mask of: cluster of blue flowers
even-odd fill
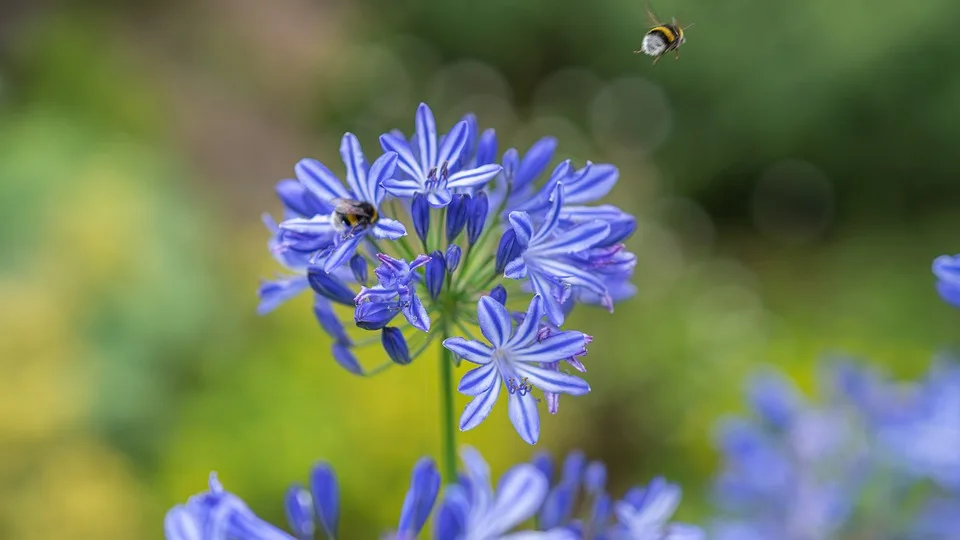
[[[422,458],[414,468],[409,489],[403,501],[396,529],[383,533],[383,540],[412,540],[420,534],[433,512],[433,537],[439,540],[582,540],[701,540],[703,536],[699,528],[669,521],[680,500],[680,489],[658,478],[646,486],[633,488],[621,500],[614,502],[605,491],[606,471],[601,462],[588,463],[580,452],[571,453],[563,463],[562,473],[556,481],[550,456],[540,453],[533,462],[516,465],[500,478],[494,492],[488,466],[478,452],[469,446],[460,450],[465,473],[441,491],[441,478],[434,461]],[[296,483],[288,489],[283,502],[291,535],[257,517],[237,496],[225,490],[215,475],[211,473],[208,491],[194,496],[168,512],[165,522],[166,537],[170,540],[305,540],[342,537],[339,528],[339,486],[334,471],[326,463],[320,463],[311,470],[308,488]],[[532,518],[536,520],[539,530],[514,531]],[[577,507],[584,509],[582,519],[575,518]]]
[[[462,431],[475,427],[486,418],[503,390],[508,392],[510,418],[522,438],[532,445],[539,439],[539,399],[531,391],[540,389],[550,413],[557,413],[559,394],[582,395],[591,389],[581,378],[567,373],[563,366],[586,371],[579,358],[585,355],[590,335],[561,328],[575,304],[598,305],[608,308],[635,293],[630,281],[637,258],[621,243],[635,231],[636,218],[612,205],[590,205],[610,192],[619,176],[613,165],[589,163],[578,169],[567,159],[548,172],[557,144],[550,136],[537,141],[524,155],[511,147],[497,162],[498,142],[494,130],[479,131],[475,117],[469,114],[441,136],[429,107],[422,103],[417,110],[414,134],[410,140],[397,130],[379,137],[383,153],[369,165],[356,137],[348,132],[339,150],[346,169],[345,184],[321,162],[307,158],[295,165],[296,178],[279,182],[276,191],[284,205],[284,221],[265,220],[273,234],[268,246],[278,261],[294,274],[261,284],[261,314],[310,288],[315,293],[314,312],[321,326],[333,339],[332,358],[353,374],[368,375],[392,364],[410,364],[437,336],[458,358],[479,365],[460,380],[459,391],[474,398],[459,419]],[[351,328],[376,332],[389,360],[375,369],[364,370],[353,351],[370,340],[356,338]],[[346,325],[333,309],[337,303],[353,309],[354,325]],[[478,327],[484,340],[476,338],[470,329]],[[532,300],[523,300],[525,292],[534,294]],[[418,240],[407,237],[411,227]]]
[[[918,384],[895,384],[875,372],[844,361],[830,368],[825,400],[807,403],[789,380],[772,371],[754,379],[749,395],[755,417],[733,419],[723,422],[717,439],[726,464],[716,483],[716,499],[723,516],[713,523],[711,537],[720,540],[751,540],[772,539],[795,540],[848,538],[942,540],[958,538],[960,527],[960,366],[944,361],[935,363],[926,380]]]

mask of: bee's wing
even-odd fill
[[[656,14],[653,11],[649,4],[646,4],[645,6],[647,18],[649,22],[654,26],[660,25],[660,21]]]

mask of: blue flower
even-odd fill
[[[169,510],[164,521],[165,539],[170,540],[230,540],[234,539],[255,540],[295,540],[291,536],[257,517],[239,497],[225,490],[218,480],[215,473],[211,473],[209,480],[209,491],[192,496],[185,505],[178,505]]]
[[[426,104],[421,103],[416,114],[415,142],[411,144],[401,136],[390,133],[381,136],[380,140],[383,151],[396,153],[399,157],[398,166],[405,175],[384,179],[383,186],[393,195],[400,198],[411,198],[417,193],[425,194],[430,205],[436,208],[447,206],[452,201],[453,189],[478,187],[487,183],[500,172],[501,166],[492,164],[482,165],[475,168],[461,169],[461,157],[468,140],[468,123],[462,120],[438,143],[437,129],[433,113]]]
[[[506,210],[514,209],[536,193],[534,182],[546,169],[554,155],[558,142],[554,137],[543,137],[531,146],[522,158],[515,148],[508,149],[502,157],[503,172],[497,179],[494,187],[489,194],[491,208]]]
[[[538,295],[533,298],[523,321],[514,329],[510,315],[504,306],[489,296],[480,297],[477,310],[480,329],[491,345],[458,337],[448,338],[443,342],[443,346],[465,360],[480,366],[468,372],[460,381],[459,391],[474,398],[466,407],[460,419],[460,430],[468,430],[477,426],[488,416],[500,394],[502,384],[507,387],[509,394],[509,416],[520,437],[531,445],[539,439],[540,425],[536,399],[528,392],[533,387],[549,392],[582,395],[591,390],[583,380],[573,376],[543,368],[538,364],[554,362],[584,353],[587,339],[583,333],[574,331],[559,332],[543,340],[537,340],[539,322],[544,315],[542,298]]]
[[[565,231],[559,229],[560,211],[563,205],[565,189],[562,183],[557,184],[553,192],[552,205],[543,223],[536,230],[530,215],[525,212],[511,212],[509,219],[520,247],[520,255],[506,265],[504,276],[510,279],[529,279],[532,290],[543,298],[548,319],[558,326],[563,324],[565,316],[562,305],[569,297],[573,286],[581,287],[603,298],[609,297],[609,293],[603,280],[571,255],[591,249],[606,238],[610,230],[609,225],[601,221],[584,223]]]
[[[429,331],[430,319],[416,291],[416,284],[419,280],[419,275],[413,271],[428,263],[432,258],[422,254],[410,263],[382,254],[377,254],[381,264],[375,271],[380,284],[372,288],[363,287],[355,300],[357,308],[355,314],[356,325],[369,330],[382,329],[397,314],[402,312],[409,323],[416,328],[425,332]]]
[[[943,255],[934,260],[933,265],[933,272],[937,279],[937,289],[940,295],[945,301],[954,306],[960,307],[960,255],[951,256],[947,255]]]
[[[616,503],[614,507],[619,524],[609,536],[614,539],[635,540],[700,540],[705,538],[703,531],[697,526],[669,522],[680,502],[681,491],[678,486],[668,483],[663,478],[657,478],[644,488],[635,488],[626,494],[623,500]]]
[[[398,540],[413,540],[418,536],[430,515],[439,493],[441,481],[440,475],[433,460],[423,457],[416,465],[412,474],[410,487],[405,497],[400,517],[396,538]]]
[[[547,479],[536,467],[528,464],[517,465],[505,473],[499,481],[496,494],[492,491],[489,467],[477,451],[465,446],[461,451],[461,457],[466,469],[466,475],[462,478],[461,483],[447,486],[435,519],[435,538],[446,540],[533,540],[571,540],[575,538],[563,531],[542,533],[524,532],[509,534],[510,531],[534,515],[542,503],[549,487]]]
[[[377,239],[395,240],[407,234],[401,222],[380,215],[380,206],[385,194],[382,183],[394,175],[397,164],[397,154],[389,152],[379,157],[372,166],[368,166],[357,139],[351,132],[343,136],[340,152],[347,171],[346,179],[349,189],[321,162],[311,159],[301,160],[295,168],[298,179],[311,195],[310,201],[314,208],[304,203],[302,210],[316,212],[313,216],[290,218],[279,225],[284,232],[282,240],[284,248],[302,252],[312,252],[315,260],[323,259],[323,269],[329,273],[337,269],[353,256],[361,242],[368,234]],[[377,211],[378,219],[370,226],[343,229],[333,214],[337,199],[353,200],[370,204]]]

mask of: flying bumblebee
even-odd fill
[[[333,226],[337,231],[348,235],[359,229],[364,229],[377,222],[379,217],[376,208],[368,202],[349,199],[333,199],[332,202],[334,209],[331,215],[331,222]]]
[[[684,30],[692,26],[680,27],[675,17],[671,23],[662,23],[648,6],[646,10],[648,19],[653,26],[645,35],[640,49],[633,52],[638,54],[642,53],[654,57],[653,62],[654,66],[668,51],[675,51],[675,59],[679,59],[679,48],[685,41]]]

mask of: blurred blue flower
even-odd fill
[[[164,522],[165,539],[170,540],[230,540],[234,539],[253,540],[295,540],[291,536],[256,516],[240,498],[233,494],[224,490],[215,473],[210,473],[209,490],[191,497],[185,505],[177,505],[167,512]]]
[[[941,297],[947,302],[956,307],[960,307],[960,255],[944,255],[935,259],[933,263],[933,272],[938,281],[936,286]]]
[[[475,168],[461,169],[462,164],[460,158],[467,143],[468,126],[466,121],[461,121],[438,143],[437,129],[433,113],[425,103],[421,103],[416,114],[415,140],[412,144],[390,132],[381,136],[380,141],[384,152],[396,153],[399,157],[398,166],[405,175],[384,179],[383,185],[386,190],[398,198],[411,198],[418,193],[424,194],[429,204],[436,208],[447,206],[453,198],[453,189],[483,186],[501,171],[501,166],[493,164],[481,165]]]
[[[523,322],[514,330],[511,317],[504,306],[489,296],[481,297],[477,309],[480,328],[490,345],[458,337],[444,339],[443,346],[465,360],[480,366],[465,374],[458,387],[461,393],[473,397],[460,418],[460,430],[468,430],[477,426],[489,415],[500,393],[501,385],[507,386],[509,394],[509,414],[511,421],[523,440],[534,445],[539,437],[540,425],[537,401],[528,391],[532,386],[549,392],[582,395],[591,390],[583,380],[573,376],[539,367],[540,363],[550,363],[584,353],[587,338],[582,332],[570,331],[560,332],[542,340],[537,339],[539,323],[543,316],[543,302],[538,294],[531,302]]]
[[[489,467],[477,451],[469,447],[465,447],[460,450],[466,473],[460,483],[447,486],[442,502],[438,508],[434,524],[434,538],[449,540],[512,540],[530,539],[555,540],[576,538],[564,531],[541,533],[525,532],[509,534],[510,531],[534,515],[543,502],[549,486],[546,477],[532,465],[520,464],[507,471],[499,481],[496,493],[492,489]]]

